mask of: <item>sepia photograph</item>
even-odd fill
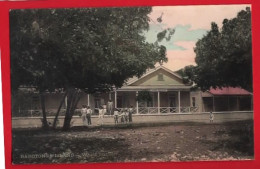
[[[9,10],[10,38],[11,107],[12,123],[12,164],[53,164],[76,163],[159,162],[220,161],[254,160],[254,130],[252,54],[251,5],[203,5],[169,6],[61,8],[23,9],[13,9]]]

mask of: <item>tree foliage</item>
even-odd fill
[[[211,23],[211,30],[201,39],[197,41],[196,46],[194,50],[196,54],[195,63],[196,61],[197,66],[192,66],[186,67],[184,71],[186,76],[191,80],[195,82],[202,90],[206,90],[213,86],[213,88],[220,87],[225,87],[229,86],[234,87],[241,87],[246,89],[252,91],[252,58],[251,25],[251,13],[250,8],[246,8],[246,10],[243,10],[238,13],[236,18],[230,19],[231,20],[225,19],[223,21],[223,26],[221,30],[216,23]]]
[[[135,75],[139,76],[143,74],[147,68],[153,67],[155,63],[162,60],[166,61],[165,52],[165,47],[147,43],[141,32],[149,28],[148,22],[150,17],[146,16],[151,12],[151,8],[89,8],[85,9],[56,9],[22,10],[14,10],[10,12],[11,42],[11,50],[12,84],[14,89],[22,83],[33,85],[44,90],[70,86],[83,89],[88,89],[91,93],[97,89],[110,87],[113,85],[120,87],[124,82],[128,78]]]
[[[142,32],[149,29],[149,19],[148,15],[151,11],[150,7],[143,8],[93,8],[71,9],[40,9],[12,10],[10,13],[11,55],[11,81],[13,93],[21,85],[36,87],[39,92],[52,91],[63,88],[67,92],[70,110],[66,110],[66,117],[70,120],[76,107],[79,95],[78,89],[84,90],[88,93],[111,90],[112,86],[121,87],[127,79],[133,76],[140,76],[145,72],[147,68],[152,68],[158,62],[168,61],[165,54],[166,48],[155,43],[154,44],[146,42]]]

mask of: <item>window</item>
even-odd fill
[[[196,107],[196,98],[194,97],[192,97],[192,107]]]
[[[164,81],[163,76],[164,75],[160,73],[159,75],[158,73],[158,81]]]

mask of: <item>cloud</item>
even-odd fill
[[[220,27],[222,26],[222,22],[224,18],[230,19],[236,17],[238,12],[244,9],[249,6],[250,8],[250,5],[246,4],[242,5],[204,5],[182,6],[159,6],[153,7],[153,10],[150,16],[151,20],[152,18],[151,24],[158,23],[157,18],[161,16],[163,12],[162,20],[162,24],[164,24],[164,27],[174,27],[177,25],[191,25],[191,29],[204,29],[209,30],[211,25],[210,26],[211,22],[216,22],[219,26]]]
[[[174,27],[175,31],[170,41],[166,41],[165,38],[161,43],[160,41],[160,45],[164,45],[167,49],[168,50],[185,50],[187,49],[183,47],[178,45],[177,42],[182,41],[196,41],[201,38],[202,38],[204,34],[206,34],[207,31],[202,29],[193,30],[189,29],[191,28],[191,25],[177,25]],[[157,34],[162,31],[165,30],[161,27],[165,25],[155,24],[151,24],[148,32],[144,32],[147,41],[152,43],[156,41],[157,39]]]
[[[196,65],[195,60],[195,56],[194,49],[196,41],[201,38],[211,29],[211,23],[214,22],[218,24],[219,28],[223,27],[222,26],[222,22],[225,18],[230,19],[236,17],[238,12],[245,9],[246,7],[250,7],[250,5],[195,5],[191,6],[159,6],[153,7],[153,11],[150,15],[151,20],[150,25],[150,30],[144,33],[146,37],[148,42],[155,42],[159,32],[166,28],[175,28],[175,33],[172,38],[169,42],[165,41],[165,40],[160,43],[165,46],[166,46],[167,50],[168,63],[164,63],[164,65],[172,70],[178,70],[188,65]],[[162,14],[162,22],[160,23],[157,22],[157,18],[161,16]]]
[[[188,41],[180,41],[182,42],[177,42],[177,46],[178,45],[188,50],[179,51],[181,50],[168,50],[167,52],[168,62],[163,64],[165,65],[164,66],[172,70],[178,70],[188,65],[196,65],[195,62],[195,54],[193,50],[196,42]]]
[[[175,28],[175,34],[173,36],[173,40],[174,42],[183,41],[196,41],[201,38],[206,34],[207,30],[203,29],[193,29],[192,31],[191,26],[192,28],[191,24],[187,24],[189,25],[176,25]]]

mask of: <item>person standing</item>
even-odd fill
[[[99,117],[98,122],[99,125],[103,125],[104,111],[106,110],[101,106],[100,105],[99,112],[99,116],[98,119]]]
[[[114,111],[114,117],[115,125],[118,124],[118,119],[119,113],[118,109],[115,108]]]
[[[210,123],[213,123],[214,119],[214,115],[211,111],[210,113],[210,117],[209,115],[210,121]]]
[[[103,108],[103,117],[107,112],[107,105],[105,103],[102,108]]]
[[[121,123],[124,123],[125,121],[125,113],[124,109],[121,109],[120,113],[121,111],[120,115],[120,119]]]
[[[113,103],[111,99],[110,98],[107,104],[107,110],[110,116],[112,115],[113,105]]]
[[[129,117],[129,113],[127,108],[124,109],[125,115],[125,123],[128,123]]]
[[[83,122],[83,125],[86,125],[86,119],[87,109],[85,105],[82,105],[81,113],[81,117]]]
[[[132,115],[134,110],[132,105],[131,105],[128,111],[129,120],[128,118],[130,124],[131,122],[132,124]]]
[[[93,124],[91,123],[91,119],[92,109],[91,111],[90,106],[87,106],[87,110],[86,114],[88,126],[89,125]]]

